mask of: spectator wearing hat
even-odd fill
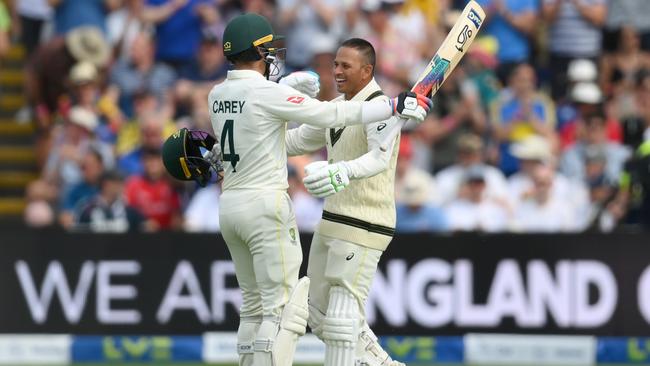
[[[96,152],[102,160],[102,165],[110,169],[114,164],[113,147],[96,139],[94,132],[98,125],[98,118],[93,112],[81,107],[72,107],[65,123],[53,130],[53,144],[49,152],[48,159],[44,168],[43,176],[47,181],[52,182],[60,187],[63,197],[71,187],[83,180],[83,171],[81,165],[85,155],[92,151]]]
[[[439,208],[431,203],[430,198],[430,182],[426,175],[416,174],[409,174],[400,186],[399,196],[400,198],[396,208],[396,232],[401,233],[414,233],[441,232],[447,230],[447,221],[443,211]]]
[[[143,174],[131,176],[126,182],[125,193],[127,204],[135,208],[147,218],[153,222],[151,230],[167,230],[180,228],[182,221],[180,209],[180,198],[177,192],[173,188],[170,182],[167,178],[167,174],[161,158],[161,149],[159,145],[158,148],[147,148],[143,149],[141,155],[143,170]]]
[[[552,152],[549,142],[544,138],[537,136],[530,136],[522,141],[512,145],[511,152],[514,157],[519,161],[520,170],[508,178],[508,189],[511,201],[514,205],[518,202],[529,192],[533,189],[533,175],[536,169],[541,166],[556,167],[555,158]],[[572,203],[572,207],[582,207],[588,199],[586,187],[583,182],[567,179],[563,174],[552,174],[553,182],[551,192],[554,198]]]
[[[509,224],[510,216],[507,205],[503,202],[496,201],[490,198],[486,194],[486,176],[484,167],[477,165],[469,168],[464,173],[457,197],[443,207],[451,231],[471,231],[498,232],[506,230]]]
[[[549,27],[549,36],[550,58],[549,62],[551,75],[551,94],[554,99],[560,99],[565,96],[567,83],[566,73],[569,64],[572,60],[580,58],[587,58],[595,61],[601,51],[601,34],[607,15],[607,0],[542,0],[542,14]]]
[[[514,213],[513,230],[518,232],[537,233],[574,232],[579,231],[579,225],[580,221],[576,214],[579,211],[572,201],[561,198],[554,194],[554,185],[556,181],[554,177],[555,172],[551,167],[544,165],[538,165],[532,170],[531,177],[531,187],[520,197],[516,204],[516,208]]]
[[[480,167],[484,176],[485,186],[485,195],[493,200],[507,202],[509,197],[507,189],[507,182],[503,174],[499,169],[485,164],[484,159],[483,142],[478,135],[471,134],[467,134],[461,136],[458,140],[458,150],[457,163],[442,170],[435,177],[437,185],[438,195],[442,203],[445,204],[457,198],[464,179],[468,170]]]
[[[520,63],[529,61],[531,50],[530,38],[536,28],[539,6],[538,2],[534,0],[478,0],[479,4],[486,10],[486,23],[482,33],[495,37],[499,45],[497,56],[499,63],[497,74],[502,82],[506,83],[511,72]]]
[[[631,155],[630,150],[619,143],[611,142],[607,140],[606,121],[604,115],[598,113],[586,116],[580,127],[581,139],[563,153],[559,164],[560,170],[568,179],[576,179],[585,182],[588,180],[587,172],[588,168],[587,163],[589,159],[600,158],[604,160],[605,168],[605,176],[610,182],[617,181],[621,174],[624,163]]]
[[[177,72],[194,60],[201,41],[201,27],[217,23],[220,17],[217,8],[217,2],[213,0],[145,0],[142,18],[146,22],[155,24],[155,55],[156,59],[169,65]]]
[[[96,196],[99,191],[99,187],[100,179],[105,170],[100,153],[94,150],[90,150],[81,157],[80,167],[81,173],[81,180],[77,183],[67,188],[62,186],[59,219],[60,225],[66,229],[71,229],[74,225],[74,211]]]
[[[511,143],[517,142],[534,135],[541,136],[550,141],[555,141],[556,137],[554,131],[556,124],[556,115],[554,103],[544,94],[536,89],[536,78],[534,69],[529,64],[521,64],[515,68],[510,78],[509,86],[510,98],[504,95],[499,102],[494,105],[492,111],[492,121],[496,140],[499,144],[499,167],[507,176],[512,174],[518,170],[518,163],[516,159],[510,152]]]
[[[188,109],[198,93],[204,104],[210,90],[217,83],[222,81],[225,77],[229,67],[228,63],[224,56],[221,43],[216,35],[212,32],[207,30],[202,33],[202,38],[196,59],[186,66],[181,69],[179,73],[179,78],[175,86],[175,93],[176,101]]]
[[[99,180],[99,192],[83,204],[78,206],[75,210],[75,217],[74,230],[80,230],[101,233],[121,233],[129,231],[134,231],[146,229],[148,223],[142,214],[132,207],[127,204],[124,199],[124,181],[122,175],[115,171],[107,171],[102,174]]]
[[[106,31],[106,17],[109,12],[118,8],[121,4],[123,0],[48,0],[49,5],[54,9],[54,31],[58,34],[63,35],[76,28],[82,26],[91,26],[99,28],[105,33]]]
[[[98,28],[84,26],[73,29],[64,36],[55,37],[38,48],[27,66],[25,74],[25,87],[28,103],[34,109],[37,125],[46,131],[51,127],[54,114],[58,112],[65,114],[69,101],[67,94],[67,79],[73,66],[78,62],[85,61],[92,63],[97,67],[104,67],[110,59],[110,49],[101,32]],[[17,119],[31,120],[31,112],[29,108],[21,110]]]
[[[133,117],[134,113],[133,101],[136,94],[145,91],[156,96],[160,105],[170,106],[171,97],[176,79],[176,74],[172,68],[155,60],[155,47],[153,37],[148,32],[140,32],[133,42],[130,52],[129,60],[119,60],[111,70],[109,81],[119,92],[119,107],[127,118]]]

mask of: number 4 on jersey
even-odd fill
[[[233,168],[233,172],[236,172],[236,167],[237,163],[240,159],[238,154],[235,153],[234,142],[234,120],[228,118],[225,122],[220,139],[220,143],[223,150],[222,160],[230,162]],[[225,141],[227,136],[228,140],[228,145],[227,145],[229,153],[226,153],[226,148]]]

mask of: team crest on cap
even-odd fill
[[[289,102],[296,104],[302,104],[305,98],[300,96],[291,96],[286,99]]]
[[[232,45],[231,47],[231,42],[227,41],[229,42],[225,42],[223,46],[224,47],[224,51],[228,52],[229,50],[230,52]]]

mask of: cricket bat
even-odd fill
[[[426,68],[420,75],[417,81],[410,91],[432,97],[439,89],[466,53],[477,34],[485,19],[485,12],[477,2],[471,0],[465,7],[460,16]],[[407,119],[402,118],[396,123],[382,141],[380,145],[381,151],[385,152],[396,136],[407,121]]]

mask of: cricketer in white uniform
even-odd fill
[[[256,14],[245,14],[232,19],[225,29],[223,39],[224,53],[236,69],[228,72],[226,80],[212,88],[208,98],[212,126],[221,148],[224,172],[219,214],[221,230],[235,265],[236,275],[243,297],[238,334],[238,350],[241,365],[270,366],[292,365],[297,337],[305,333],[308,315],[307,296],[309,278],[297,279],[302,256],[295,219],[288,193],[285,137],[288,121],[304,121],[321,128],[334,128],[388,119],[392,114],[423,121],[431,104],[428,98],[408,92],[388,101],[331,103],[318,101],[288,86],[267,81],[277,50],[270,47],[270,42],[277,38],[266,19]]]
[[[308,276],[311,281],[309,294],[310,326],[313,332],[326,343],[325,366],[349,366],[358,365],[373,366],[404,365],[391,359],[378,343],[376,337],[365,320],[364,310],[371,283],[381,255],[392,239],[396,221],[394,193],[394,181],[399,139],[386,153],[378,150],[384,134],[388,133],[391,121],[380,121],[372,124],[323,129],[307,125],[288,131],[286,140],[288,155],[300,155],[327,147],[328,161],[313,162],[306,167],[305,185],[311,193],[318,197],[326,197],[322,219],[314,234],[309,257]],[[373,77],[375,53],[371,43],[354,37],[340,46],[335,59],[334,70],[338,90],[344,94],[333,101],[387,100]],[[329,177],[338,176],[341,184]]]

